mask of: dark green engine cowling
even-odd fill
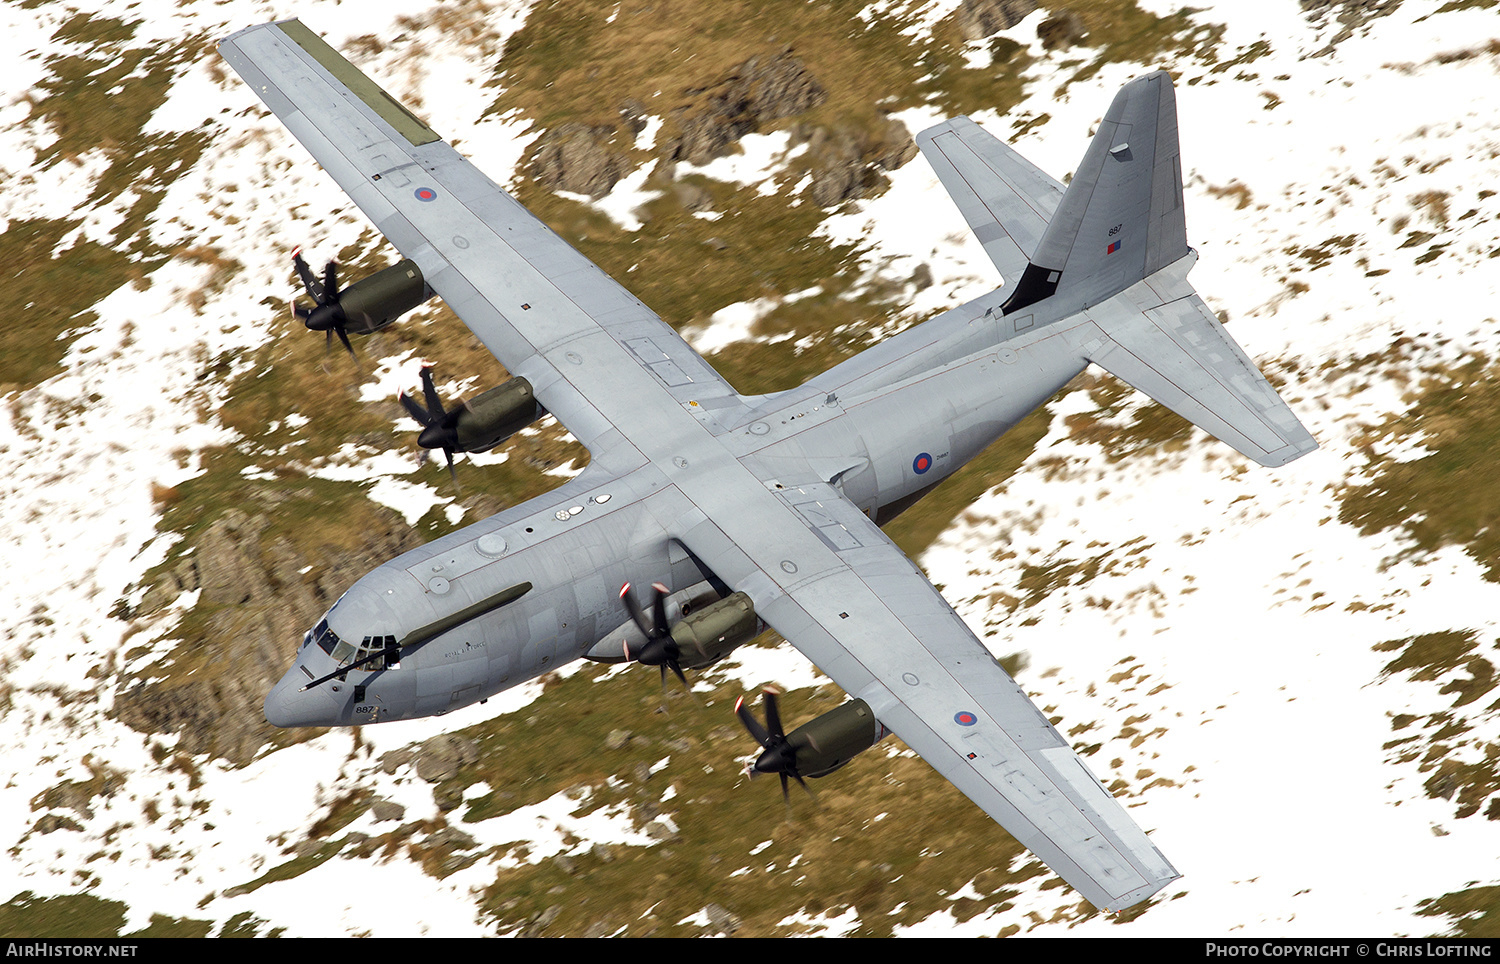
[[[762,726],[740,698],[735,707],[736,714],[763,751],[749,768],[749,775],[774,773],[779,775],[784,798],[787,797],[789,779],[794,779],[806,790],[805,777],[822,777],[838,769],[855,756],[879,742],[888,732],[879,722],[868,704],[860,699],[852,700],[796,729],[790,735],[783,732],[776,691],[769,688],[762,692],[766,721]]]
[[[539,418],[545,412],[537,401],[531,384],[526,378],[515,377],[495,388],[486,391],[464,403],[457,411],[457,415],[451,430],[455,450],[469,452],[484,451],[504,441]]]
[[[865,701],[856,699],[816,718],[792,731],[786,738],[787,748],[795,755],[794,770],[806,777],[822,777],[845,765],[855,756],[872,747],[887,734]],[[779,767],[773,766],[762,769],[759,759],[754,767],[762,772],[779,772]],[[774,752],[769,749],[762,759]]]
[[[337,307],[342,310],[344,330],[359,334],[370,334],[387,326],[402,314],[411,310],[430,298],[433,292],[426,284],[420,269],[414,261],[406,259],[363,279],[338,292]]]
[[[414,308],[433,295],[416,263],[408,259],[380,271],[344,289],[340,288],[336,262],[328,262],[321,280],[314,276],[298,248],[293,255],[294,266],[307,294],[314,301],[314,307],[308,308],[293,302],[292,312],[308,329],[325,333],[325,346],[330,344],[335,333],[350,355],[355,355],[348,333],[370,334],[387,326],[401,314]]]
[[[738,646],[754,638],[759,632],[759,625],[750,596],[743,592],[735,592],[729,596],[689,613],[671,627],[670,635],[680,654],[680,666],[692,668],[706,666],[720,659]]]
[[[434,384],[430,365],[424,364],[421,374],[425,406],[402,392],[401,403],[422,428],[417,440],[424,449],[442,449],[456,484],[457,479],[453,469],[454,452],[477,452],[486,450],[502,442],[543,415],[545,411],[537,401],[531,383],[523,377],[516,377],[450,410],[444,406]]]

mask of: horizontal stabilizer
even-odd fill
[[[1016,284],[1063,195],[1063,186],[967,117],[957,117],[919,133],[915,140],[1006,283]]]
[[[1105,305],[1091,313],[1107,337],[1084,348],[1088,359],[1253,460],[1270,467],[1283,465],[1317,448],[1316,442],[1238,344],[1234,341],[1200,297],[1190,293],[1142,312],[1131,307],[1115,312]]]

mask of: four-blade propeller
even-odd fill
[[[620,596],[636,626],[646,638],[644,644],[633,650],[628,639],[624,644],[625,658],[647,665],[660,667],[663,688],[666,684],[666,674],[669,669],[688,687],[687,681],[681,669],[681,649],[672,635],[666,607],[666,600],[671,591],[660,583],[653,583],[654,594],[650,622],[635,597],[629,582],[622,586]]]

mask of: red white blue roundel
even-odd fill
[[[429,202],[435,200],[437,196],[436,192],[431,187],[418,187],[414,192],[414,196],[419,200],[425,202]]]
[[[977,721],[977,717],[972,712],[966,711],[961,711],[954,715],[954,721],[962,726],[973,726]]]
[[[919,475],[924,474],[932,467],[932,456],[928,453],[924,452],[917,455],[912,464],[913,472]]]

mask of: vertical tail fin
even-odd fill
[[[1048,297],[1060,290],[1071,290],[1090,305],[1103,300],[1187,254],[1175,96],[1169,74],[1162,70],[1132,80],[1118,92],[1034,251],[1017,288],[1002,310],[1008,313]]]

